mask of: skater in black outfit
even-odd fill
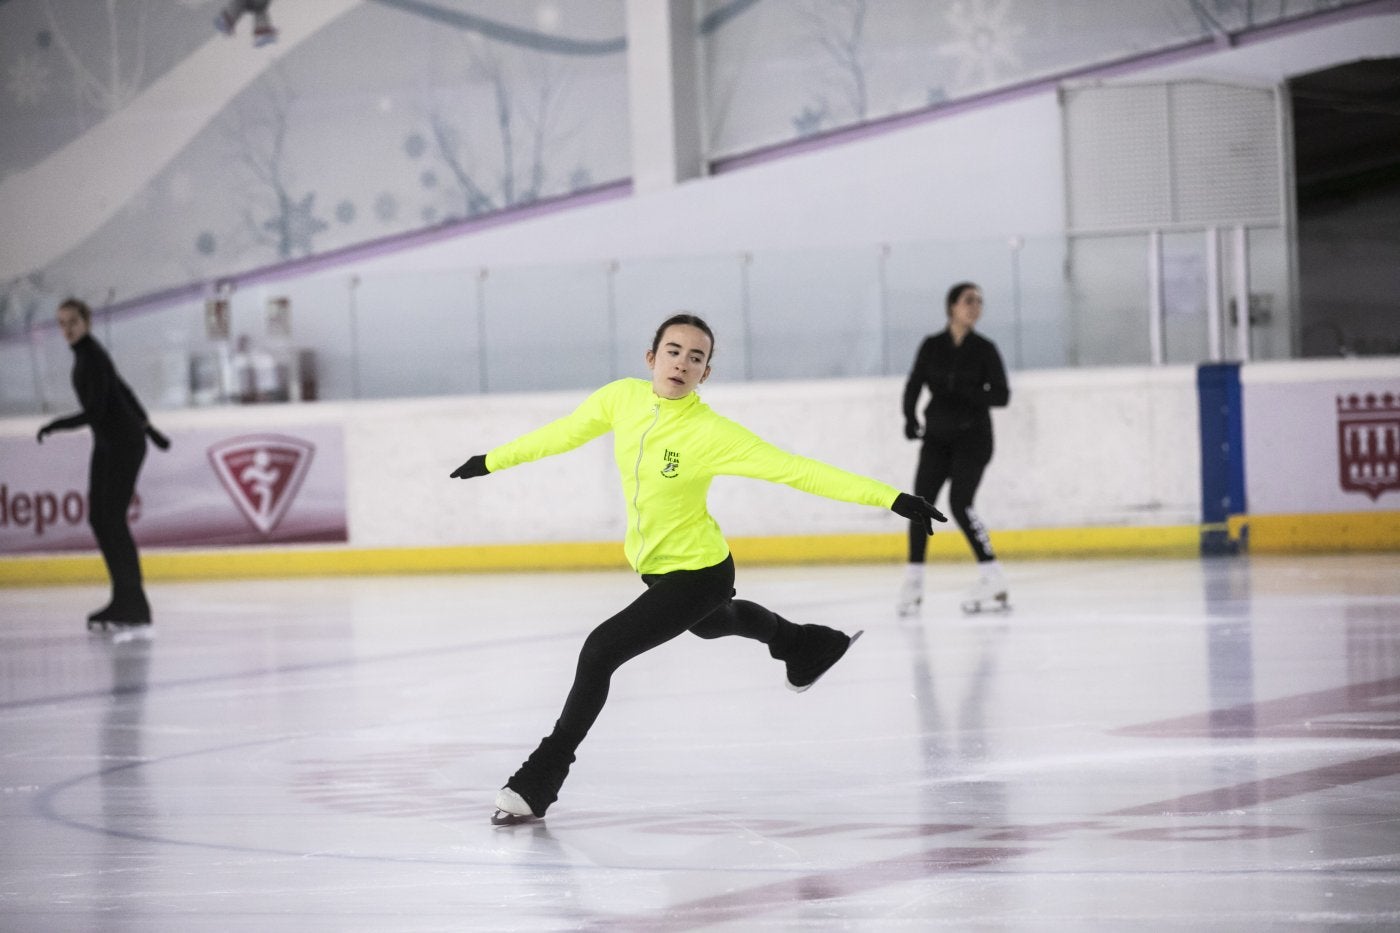
[[[995,344],[974,330],[984,307],[981,289],[971,282],[953,285],[946,297],[947,327],[922,341],[903,392],[904,434],[909,441],[923,438],[913,493],[934,502],[945,482],[951,481],[949,500],[951,514],[965,536],[979,565],[979,578],[962,607],[968,612],[1007,607],[1006,583],[985,528],[973,509],[973,499],[993,452],[993,433],[989,408],[1007,405],[1010,393],[1004,365]],[[922,598],[927,539],[923,529],[911,523],[908,542],[908,564],[897,607],[901,616],[917,614]],[[930,393],[921,427],[916,407],[925,388]]]
[[[856,637],[822,625],[797,625],[752,602],[734,598],[734,564],[720,529],[706,509],[706,495],[714,475],[737,475],[783,483],[813,494],[892,510],[931,533],[932,521],[946,520],[931,504],[877,481],[780,450],[705,406],[694,390],[709,376],[714,334],[701,318],[682,313],[663,322],[645,356],[652,379],[622,378],[595,391],[573,413],[466,462],[450,475],[466,480],[570,450],[610,431],[628,513],[625,554],[647,588],[625,609],[598,625],[586,639],[578,659],[574,682],[555,726],[497,795],[493,823],[508,824],[542,817],[558,795],[579,747],[605,705],[612,675],[629,660],[688,631],[706,640],[736,634],[765,644],[771,657],[784,663],[788,688],[800,692],[808,688],[843,656]]]
[[[127,522],[127,513],[145,455],[147,436],[163,450],[170,442],[150,424],[144,408],[117,372],[111,358],[90,333],[91,313],[86,303],[70,297],[60,305],[57,315],[60,327],[74,354],[72,381],[82,409],[76,414],[54,420],[40,428],[36,437],[40,444],[49,433],[89,426],[93,434],[88,493],[89,522],[105,562],[112,585],[111,603],[88,616],[89,629],[97,625],[145,625],[151,622],[150,608],[143,587],[138,552]]]
[[[227,36],[232,36],[241,17],[246,13],[251,14],[254,22],[253,35],[253,43],[256,48],[276,41],[279,32],[272,24],[268,10],[272,0],[229,0],[216,16],[215,25],[217,30]]]

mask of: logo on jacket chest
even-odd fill
[[[664,449],[663,457],[664,465],[661,471],[661,477],[672,479],[679,477],[680,463],[680,454],[676,451],[669,449]]]

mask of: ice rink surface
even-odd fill
[[[106,598],[102,587],[0,589],[0,929],[7,931],[559,931],[1400,929],[1400,558],[1392,555],[1007,563],[1014,611],[968,619],[957,610],[972,564],[931,564],[923,616],[910,623],[893,614],[900,565],[739,567],[738,592],[794,620],[867,631],[853,651],[807,694],[784,689],[782,667],[753,641],[683,637],[625,665],[561,795],[543,823],[498,829],[488,824],[494,792],[554,723],[584,634],[640,591],[630,573],[554,573],[152,584],[152,637],[86,633],[82,617]]]

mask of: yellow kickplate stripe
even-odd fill
[[[1231,520],[1233,526],[1237,521],[1247,529],[1249,552],[1254,553],[1309,553],[1395,551],[1400,550],[1400,511],[1377,512],[1276,515],[1251,515]]]
[[[260,548],[183,551],[148,549],[142,553],[143,573],[150,580],[189,580],[311,576],[625,569],[621,546],[617,541],[546,543],[420,548]],[[1234,541],[1246,536],[1251,553],[1303,553],[1400,551],[1400,511],[1383,512],[1232,516],[1222,527]],[[1004,558],[1191,556],[1199,553],[1201,525],[1010,530],[992,533],[993,548]],[[900,562],[905,559],[906,537],[902,533],[753,537],[730,540],[734,555],[740,564],[761,565]],[[85,553],[0,557],[0,586],[106,583],[106,572],[98,555]],[[929,560],[966,561],[970,555],[960,533],[943,529],[929,541]]]
[[[258,548],[205,551],[144,550],[141,557],[144,576],[150,580],[186,580],[351,575],[626,569],[621,546],[618,542],[568,542],[447,547],[359,549],[347,548]],[[1017,530],[992,533],[992,543],[1000,557],[1015,558],[1098,556],[1191,556],[1199,551],[1198,526],[1156,526],[1152,527]],[[901,533],[733,538],[731,544],[736,562],[753,565],[902,562],[906,557],[906,536]],[[0,586],[99,583],[107,581],[102,561],[95,554],[20,556],[0,559]],[[969,560],[970,552],[957,531],[942,530],[929,541],[929,560]]]

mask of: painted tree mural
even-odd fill
[[[289,150],[290,112],[294,96],[281,75],[273,75],[255,90],[253,100],[235,105],[226,122],[225,131],[234,164],[247,192],[241,208],[242,227],[255,242],[272,248],[279,260],[309,255],[314,252],[315,237],[330,226],[316,214],[316,192],[298,187]]]

